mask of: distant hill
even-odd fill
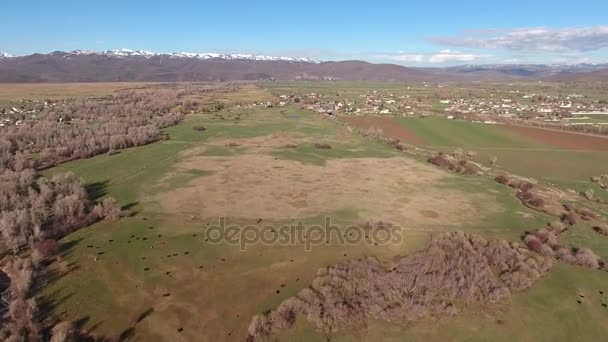
[[[281,80],[317,80],[431,82],[508,81],[534,79],[583,81],[606,80],[608,64],[542,65],[509,64],[485,65],[467,65],[443,68],[414,68],[391,64],[377,64],[361,61],[346,61],[324,62],[308,58],[276,57],[241,54],[193,53],[159,53],[140,50],[119,49],[99,52],[81,51],[63,52],[59,51],[46,54],[35,54],[17,57],[4,53],[0,53],[0,82],[101,82],[124,81],[156,81],[160,82],[189,81]]]
[[[594,64],[580,63],[582,64],[561,65],[525,64],[503,64],[481,65],[467,65],[443,68],[444,71],[452,75],[459,75],[463,76],[467,75],[470,77],[474,76],[498,79],[523,79],[530,78],[537,79],[548,78],[546,79],[555,78],[557,79],[563,76],[576,75],[574,74],[593,72],[608,68],[608,64]]]
[[[558,75],[547,78],[547,80],[554,81],[577,82],[593,82],[608,81],[608,66],[605,67],[607,68],[593,71],[577,73],[567,74]]]
[[[197,55],[185,54],[181,55],[171,54],[139,53],[126,55],[114,53],[92,53],[77,51],[73,52],[55,52],[48,54],[35,54],[27,56],[0,58],[0,82],[95,82],[126,81],[220,81],[247,80],[285,80],[308,79],[312,80],[387,81],[421,81],[433,79],[434,75],[426,71],[390,64],[375,64],[359,61],[321,62],[309,59],[293,59],[289,58],[243,55],[201,54]]]

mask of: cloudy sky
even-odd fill
[[[375,62],[387,62],[413,66],[440,66],[464,64],[514,63],[608,63],[608,1],[584,0],[574,2],[557,0],[513,1],[357,1],[329,0],[201,1],[107,0],[103,1],[43,0],[4,0],[2,6],[4,15],[0,23],[0,50],[16,55],[74,49],[99,50],[122,48],[141,49],[162,52],[202,52],[247,53],[318,58],[324,60],[360,59]]]

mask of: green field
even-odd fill
[[[553,182],[587,182],[590,177],[605,173],[608,169],[608,152],[594,152],[566,150],[562,148],[550,145],[510,130],[499,125],[490,125],[460,120],[450,120],[442,118],[398,118],[399,122],[423,140],[429,148],[451,152],[458,148],[468,151],[473,151],[477,153],[476,160],[487,165],[491,156],[497,156],[497,165],[519,174],[549,180]]]
[[[308,285],[320,267],[371,255],[384,259],[422,249],[434,232],[462,230],[517,242],[525,231],[537,229],[551,218],[522,206],[509,189],[485,177],[467,177],[454,175],[356,134],[336,122],[296,108],[242,109],[237,112],[222,111],[223,119],[203,114],[190,114],[182,124],[165,130],[169,139],[108,155],[70,162],[46,171],[47,175],[70,171],[83,178],[93,198],[112,196],[136,214],[113,223],[101,222],[63,238],[61,255],[71,263],[72,271],[63,277],[51,277],[38,297],[47,319],[80,320],[97,335],[112,337],[124,333],[138,341],[168,340],[243,341],[252,316],[273,308]],[[559,264],[553,272],[525,292],[514,295],[509,302],[465,310],[455,317],[423,320],[404,327],[382,322],[371,322],[369,328],[327,335],[315,331],[302,317],[295,328],[269,341],[369,341],[520,340],[549,341],[580,338],[586,340],[602,339],[608,332],[608,309],[602,307],[595,295],[608,282],[608,274]],[[288,224],[296,220],[309,224],[322,224],[327,215],[340,226],[375,219],[400,218],[396,223],[406,228],[403,243],[388,246],[321,244],[310,252],[299,246],[257,244],[242,252],[237,246],[207,243],[204,232],[218,218],[204,215],[214,207],[240,206],[243,217],[227,216],[231,222],[256,226]],[[421,136],[430,145],[449,150],[459,146],[478,151],[481,159],[486,147],[493,153],[509,148],[542,154],[550,147],[522,139],[499,128],[437,119],[403,120],[403,124]],[[229,195],[221,187],[261,196],[311,192],[306,205],[285,206],[289,198],[277,198],[270,209]],[[418,216],[419,209],[434,209],[439,218]],[[602,254],[608,249],[608,239],[594,241]],[[511,168],[507,154],[499,154],[499,165]],[[278,208],[289,209],[270,220],[261,213],[275,214]],[[149,313],[130,332],[128,328],[143,313]],[[581,292],[588,298],[581,306],[575,302]],[[347,191],[360,185],[364,191],[353,195]],[[330,149],[315,148],[315,143],[330,144]],[[309,214],[306,206],[324,208]],[[195,131],[193,126],[206,126],[205,132]],[[265,173],[274,175],[271,182],[264,180]],[[218,184],[206,184],[207,179],[218,179]],[[183,196],[176,206],[166,204]],[[237,164],[250,171],[238,173]],[[260,210],[260,216],[245,215]]]

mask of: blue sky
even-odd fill
[[[510,63],[553,63],[608,62],[608,1],[559,1],[554,0],[526,1],[322,1],[273,1],[128,1],[2,0],[2,18],[0,22],[0,51],[18,55],[59,50],[67,51],[79,49],[98,50],[121,48],[141,49],[162,52],[200,52],[247,53],[301,57],[312,57],[325,60],[360,59],[375,62],[387,62],[419,66],[438,66],[459,64]]]

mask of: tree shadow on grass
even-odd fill
[[[149,316],[154,312],[154,308],[150,307],[137,316],[130,324],[131,325],[120,333],[118,340],[121,341],[125,341],[129,340],[134,336],[136,327],[137,325]]]
[[[131,210],[139,204],[140,203],[136,201],[134,202],[133,202],[126,204],[121,207],[122,210]]]
[[[45,287],[56,282],[61,278],[78,269],[78,266],[73,263],[69,264],[69,269],[67,274],[62,274],[57,266],[49,267],[58,262],[57,259],[51,259],[44,262],[46,264],[45,271],[37,276],[30,293],[37,298],[39,310],[41,317],[48,317],[54,315],[61,314],[56,311],[59,306],[72,296],[72,294],[61,290],[57,290],[48,294],[43,294],[42,291]],[[57,254],[59,257],[64,258],[69,255],[74,247],[82,241],[82,239],[74,239],[61,244]]]
[[[84,187],[88,197],[90,201],[96,201],[107,194],[107,189],[109,182],[109,180],[104,180],[106,181],[94,182],[85,184]]]

